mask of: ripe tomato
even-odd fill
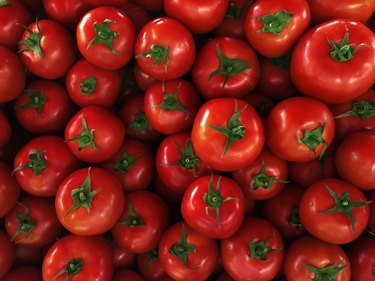
[[[12,172],[9,165],[2,161],[0,161],[0,218],[5,216],[14,206],[19,198],[20,192],[20,187],[12,176]]]
[[[159,281],[163,279],[163,278],[167,276],[164,269],[161,264],[159,258],[158,251],[159,250],[155,249],[147,253],[137,255],[136,261],[137,267],[138,272],[142,275],[145,280],[150,281]]]
[[[349,244],[347,252],[351,266],[352,271],[351,278],[352,281],[359,281],[366,280],[371,281],[375,280],[374,268],[375,266],[375,236],[362,236]]]
[[[5,275],[3,279],[0,280],[4,281],[42,281],[42,276],[41,271],[38,267],[28,266],[22,266],[24,267],[19,267],[13,268]]]
[[[254,108],[244,101],[239,99],[231,98],[217,98],[208,101],[201,106],[194,121],[192,129],[191,138],[193,147],[200,159],[215,169],[221,171],[231,171],[240,169],[245,167],[255,160],[262,150],[264,143],[264,133],[262,124],[260,119]]]
[[[0,231],[0,279],[4,277],[6,274],[11,268],[13,264],[15,256],[15,247],[6,233]]]
[[[12,135],[12,130],[13,132],[12,126],[10,123],[10,121],[7,115],[4,111],[0,109],[0,129],[1,133],[0,138],[0,148],[4,147],[11,139]]]
[[[146,23],[152,20],[152,16],[150,12],[143,7],[135,3],[131,2],[128,2],[124,3],[120,6],[119,7],[123,12],[127,14],[132,21],[135,27],[137,32],[139,32],[143,27]]]
[[[231,0],[228,8],[224,17],[219,26],[214,29],[213,32],[216,37],[223,36],[234,36],[242,39],[246,39],[244,31],[244,18],[250,5],[245,4],[243,5],[236,4],[235,1]]]
[[[114,269],[117,270],[127,268],[131,268],[135,263],[136,258],[136,254],[133,252],[127,249],[125,249],[116,244],[112,236],[110,243],[111,249],[112,247],[113,257]],[[108,232],[105,234],[109,234],[112,232]]]
[[[68,175],[59,185],[55,199],[55,205],[58,218],[63,226],[73,234],[82,235],[98,235],[110,230],[119,218],[124,206],[124,194],[120,183],[113,174],[103,169],[94,167],[81,168]]]

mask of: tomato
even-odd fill
[[[340,246],[322,241],[313,236],[307,235],[295,241],[287,248],[284,265],[284,271],[287,281],[294,281],[325,280],[346,281],[351,280],[351,266],[348,258],[345,252]]]
[[[169,209],[163,200],[155,194],[149,191],[134,191],[136,192],[127,193],[124,208],[120,217],[115,225],[111,229],[112,234],[116,243],[121,247],[125,249],[128,249],[135,253],[145,253],[150,251],[157,247],[162,236],[169,224],[170,219],[169,214]]]
[[[188,72],[193,64],[196,52],[194,39],[191,33],[183,24],[176,20],[168,17],[159,17],[145,24],[138,34],[135,43],[135,56],[137,65],[145,72],[152,77],[158,80],[170,80],[179,78]]]
[[[65,129],[65,141],[70,151],[79,159],[86,162],[95,163],[105,161],[111,158],[118,150],[122,145],[126,132],[123,122],[112,112],[102,107],[96,106],[86,106],[75,113],[68,123]]]
[[[133,23],[129,17],[118,8],[107,6],[100,6],[89,11],[82,17],[77,26],[76,35],[76,39],[79,50],[83,57],[91,63],[101,68],[109,70],[114,70],[122,68],[129,62],[133,55],[134,45],[136,37],[136,31]]]
[[[225,271],[235,280],[260,281],[272,280],[277,274],[281,268],[284,257],[284,247],[282,238],[275,226],[263,219],[252,217],[247,217],[238,231],[232,236],[220,241],[221,257]]]
[[[15,256],[15,247],[13,243],[10,240],[6,233],[0,231],[0,278],[4,277],[6,274],[11,268],[12,267]]]
[[[0,218],[5,216],[15,205],[19,197],[20,193],[20,187],[12,176],[12,172],[9,165],[2,161],[0,161]]]
[[[35,266],[40,267],[42,263],[43,259],[44,252],[46,247],[35,247],[31,248],[26,246],[16,245],[15,250],[15,258],[13,266],[15,267],[22,266]]]
[[[119,246],[113,241],[111,245],[113,253],[113,257],[114,269],[119,270],[117,269],[131,268],[135,263],[136,258],[136,254],[133,252],[127,249],[125,249]]]
[[[128,2],[128,0],[84,0],[85,3],[91,6],[96,7],[105,5],[114,6],[119,6],[124,4]]]
[[[14,112],[17,120],[20,125],[27,130],[33,133],[45,134],[57,132],[63,130],[73,114],[73,104],[66,91],[65,88],[55,81],[42,79],[37,79],[27,85],[24,91],[16,100],[14,106]]]
[[[0,138],[0,148],[4,147],[11,139],[12,135],[12,130],[13,132],[12,126],[10,123],[9,119],[4,111],[0,109],[0,131],[2,132]]]
[[[216,240],[200,234],[192,229],[182,221],[178,221],[167,229],[163,235],[159,245],[159,255],[160,261],[166,273],[174,280],[183,280],[188,281],[192,280],[201,281],[206,280],[211,275],[215,268],[219,254],[219,248]]]
[[[70,234],[56,241],[48,250],[44,258],[42,268],[43,280],[51,280],[60,281],[72,279],[79,281],[87,280],[106,281],[111,281],[113,273],[113,262],[110,247],[102,236],[79,236]]]
[[[137,85],[141,90],[141,91],[146,92],[149,87],[156,81],[158,81],[145,72],[135,63],[134,66],[134,75]]]
[[[26,84],[26,76],[22,62],[18,56],[11,50],[7,48],[0,45],[0,70],[1,74],[0,79],[0,103],[4,103],[15,99],[21,94]]]
[[[250,6],[244,20],[244,31],[247,39],[257,52],[264,56],[272,58],[283,56],[289,52],[309,26],[311,17],[309,5],[306,0],[279,1],[271,0],[258,0]]]
[[[299,212],[301,221],[307,231],[319,239],[334,244],[344,244],[352,241],[359,237],[366,227],[369,221],[369,201],[366,201],[365,195],[355,186],[338,178],[327,178],[316,182],[308,187],[304,193],[300,201]]]
[[[228,97],[237,98],[242,97],[255,88],[259,78],[259,64],[257,56],[252,47],[246,42],[241,39],[233,37],[218,37],[210,40],[200,48],[192,69],[192,80],[197,89],[205,99],[210,99],[224,97]]]
[[[13,268],[5,275],[3,279],[0,280],[4,281],[42,281],[42,276],[40,268],[28,266],[23,266],[25,267],[21,267]]]
[[[189,81],[182,79],[176,79],[163,82],[157,81],[150,86],[145,93],[144,100],[144,107],[146,116],[153,128],[163,134],[175,134],[191,128],[196,114],[201,104],[200,95]]]
[[[375,34],[366,26],[359,22],[342,19],[335,19],[313,27],[309,31],[305,32],[296,45],[292,53],[291,64],[290,68],[292,80],[295,86],[302,94],[317,98],[328,104],[334,104],[346,102],[361,95],[371,87],[375,80]]]
[[[231,171],[240,169],[245,167],[252,163],[260,153],[264,144],[264,130],[260,119],[254,108],[245,101],[233,98],[217,98],[208,101],[201,106],[194,121],[192,129],[191,138],[193,147],[200,159],[215,169],[221,171]]]
[[[266,142],[270,151],[279,157],[285,160],[297,162],[306,162],[320,157],[331,143],[334,136],[334,122],[332,114],[328,107],[322,102],[316,99],[305,97],[290,97],[278,103],[271,111],[267,119],[265,128]]]
[[[191,32],[201,34],[207,33],[213,30],[220,25],[223,20],[227,10],[229,6],[229,0],[210,0],[206,1],[192,0],[187,1],[179,0],[164,0],[164,10],[167,16],[171,17],[176,19],[188,27]]]
[[[41,78],[48,79],[56,79],[64,76],[73,64],[76,58],[76,47],[73,35],[62,25],[55,21],[47,19],[40,20],[37,20],[26,27],[22,35],[18,48],[20,55],[20,57],[27,69],[33,74]]]
[[[33,195],[47,197],[54,196],[61,181],[78,167],[80,163],[78,160],[67,148],[62,137],[51,135],[42,135],[33,138],[22,147],[15,156],[13,165],[14,169],[13,173],[17,182],[23,190]]]
[[[138,272],[148,281],[158,281],[162,279],[167,276],[160,262],[158,251],[159,250],[155,249],[151,251],[146,253],[137,255],[136,261],[137,267]]]
[[[133,2],[137,4],[142,7],[151,12],[162,12],[164,8],[164,0],[155,0],[151,1],[147,0],[131,0],[131,2]]]
[[[347,252],[351,266],[352,272],[352,281],[371,280],[371,281],[375,280],[374,268],[375,266],[375,236],[362,236],[357,239],[351,243],[349,245]]]
[[[127,14],[132,21],[135,27],[137,32],[139,32],[146,23],[152,20],[152,16],[150,12],[141,6],[132,2],[126,2],[119,7],[123,12]]]
[[[268,117],[270,110],[274,107],[275,103],[271,98],[264,95],[263,94],[256,91],[252,91],[252,92],[246,95],[241,98],[251,105],[256,111],[261,119],[263,126],[265,125],[267,117]]]
[[[116,271],[114,274],[112,281],[144,281],[140,274],[135,271],[128,269],[122,269],[124,270]]]
[[[7,234],[15,244],[30,247],[40,247],[45,246],[53,242],[60,233],[62,229],[61,225],[58,221],[54,207],[54,200],[51,198],[44,198],[28,195],[23,195],[11,211],[5,216],[5,226]]]
[[[73,234],[82,235],[98,235],[110,230],[119,218],[121,214],[124,204],[124,197],[122,188],[116,177],[111,173],[103,169],[95,167],[87,167],[78,169],[66,177],[59,185],[55,199],[56,212],[59,220],[63,226]]]

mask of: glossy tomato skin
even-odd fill
[[[83,16],[77,26],[76,37],[78,47],[83,57],[93,64],[101,68],[109,70],[114,70],[122,68],[129,62],[133,55],[136,32],[134,25],[130,18],[118,8],[107,6],[100,6],[89,11]],[[109,38],[105,43],[100,39],[99,33],[103,33],[103,36]],[[95,30],[96,27],[98,31]]]
[[[260,281],[272,280],[277,274],[281,268],[284,256],[284,249],[282,237],[274,225],[263,219],[252,217],[247,217],[238,231],[232,236],[220,241],[221,257],[225,271],[235,280]],[[257,257],[255,251],[252,252],[250,245],[253,244],[257,250],[259,243],[264,244],[264,257]]]
[[[375,236],[361,236],[350,244],[349,244],[347,252],[350,261],[352,272],[352,281],[371,280],[375,279],[374,273],[375,259]]]
[[[306,281],[315,279],[315,274],[306,267],[306,265],[321,269],[339,263],[338,267],[344,267],[336,276],[334,280],[341,281],[349,281],[351,277],[351,266],[347,255],[340,246],[322,241],[310,234],[300,238],[295,241],[287,248],[285,257],[284,268],[285,276],[287,281]]]
[[[200,281],[206,280],[213,272],[215,268],[219,254],[219,248],[216,240],[200,234],[181,221],[178,221],[167,229],[163,235],[159,245],[159,255],[160,261],[165,271],[173,280]],[[177,242],[181,241],[181,237],[183,236],[183,228],[186,236],[186,242],[196,249],[188,253],[185,265],[177,256],[173,255],[170,251]]]
[[[273,107],[267,119],[265,128],[266,142],[270,151],[284,160],[299,162],[306,162],[320,157],[325,148],[331,144],[334,136],[334,122],[332,114],[326,104],[314,98],[300,97],[291,97],[283,100]],[[318,139],[309,146],[308,135],[312,131],[316,131]],[[307,140],[302,142],[305,136]]]
[[[342,178],[364,190],[375,190],[375,172],[373,168],[375,154],[374,150],[375,146],[375,132],[371,130],[364,130],[366,131],[361,131],[351,134],[342,141],[336,150],[335,159],[336,166],[338,173]]]
[[[81,269],[73,278],[78,281],[83,280],[111,281],[113,273],[113,264],[111,250],[105,239],[101,236],[78,236],[73,234],[69,234],[56,241],[49,249],[45,255],[42,267],[43,280],[52,280],[64,267],[68,265],[70,259],[81,260],[83,265]],[[67,274],[65,273],[54,279],[57,281],[63,281]]]
[[[289,1],[261,0],[250,6],[244,20],[244,31],[247,39],[257,52],[266,57],[275,58],[286,54],[292,49],[300,37],[309,26],[311,17],[309,5],[305,0],[301,1],[297,0]],[[269,21],[263,18],[273,14],[279,13],[282,11],[290,15],[289,21],[285,22],[279,19],[273,19]],[[278,29],[274,29],[277,25]]]
[[[20,195],[20,188],[12,175],[12,171],[10,167],[6,162],[0,161],[0,218],[5,216],[15,205]]]
[[[113,174],[103,169],[95,167],[85,167],[77,170],[66,177],[59,185],[55,199],[56,212],[59,220],[64,227],[72,233],[78,235],[98,235],[110,230],[119,218],[121,214],[125,200],[121,184]],[[85,197],[86,204],[82,204],[79,198],[74,197],[73,194],[78,192]]]
[[[12,130],[13,132],[12,126],[10,123],[10,121],[7,115],[4,111],[0,109],[0,130],[2,133],[0,137],[0,148],[4,147],[10,140],[12,136]]]
[[[11,268],[12,267],[15,256],[15,247],[5,232],[0,231],[0,278],[4,277],[6,274]]]
[[[183,24],[176,20],[168,17],[160,17],[154,19],[146,24],[140,31],[137,36],[135,44],[135,49],[136,61],[138,65],[142,70],[155,79],[160,80],[170,80],[179,78],[188,72],[193,64],[196,51],[195,46],[195,42],[191,33]],[[152,54],[153,50],[155,50],[156,54]]]
[[[264,130],[260,119],[256,111],[246,102],[242,100],[233,98],[216,98],[208,101],[201,106],[194,121],[191,134],[192,143],[198,157],[213,168],[220,171],[231,171],[243,168],[250,164],[260,153],[264,144]],[[233,126],[232,130],[240,129],[240,133],[244,133],[242,139],[236,140],[231,143],[226,152],[225,150],[227,139],[226,135],[216,130],[212,126],[220,127]],[[231,118],[241,123],[228,124]]]
[[[301,93],[308,96],[315,97],[329,104],[334,104],[346,102],[361,95],[371,87],[375,80],[375,34],[366,26],[362,23],[343,19],[335,19],[313,27],[309,31],[305,32],[298,42],[293,51],[291,61],[291,77],[294,84]],[[341,61],[334,59],[331,55],[333,48],[330,43],[342,44],[347,30],[347,45],[356,50],[351,58],[345,61]]]
[[[192,80],[197,89],[205,99],[221,98],[225,97],[238,98],[242,97],[254,89],[259,79],[259,63],[257,55],[252,47],[248,43],[241,39],[234,37],[223,37],[214,38],[208,41],[200,48],[192,69]],[[231,71],[227,69],[231,67]]]
[[[24,267],[19,267],[13,268],[5,275],[3,279],[0,280],[4,281],[42,281],[42,276],[41,271],[39,268],[32,266],[22,266]]]
[[[318,181],[308,187],[301,198],[299,209],[299,213],[301,221],[307,231],[319,239],[334,244],[345,244],[354,240],[360,236],[365,229],[369,221],[369,207],[365,195],[356,186],[337,178],[326,178]],[[350,206],[353,221],[350,220],[350,215],[343,212],[332,209],[333,207],[340,208]],[[362,206],[355,206],[353,202],[363,202]],[[342,199],[334,199],[333,192],[336,197]]]
[[[167,16],[174,18],[178,20],[182,23],[187,26],[192,33],[202,34],[207,33],[218,27],[223,20],[227,10],[229,6],[229,0],[216,0],[202,1],[192,0],[188,1],[176,0],[164,0],[164,9]]]

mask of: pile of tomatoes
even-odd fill
[[[140,281],[194,280],[283,281],[371,281],[375,280],[375,113],[375,0],[354,1],[302,0],[152,0],[0,0],[0,281]]]

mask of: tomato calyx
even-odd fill
[[[94,93],[96,87],[97,81],[94,77],[90,76],[92,77],[88,77],[79,84],[81,88],[81,93],[82,93],[87,96],[88,96]]]
[[[345,261],[344,260],[340,260],[340,261],[324,268],[317,268],[307,264],[303,265],[309,270],[314,273],[315,276],[313,280],[316,281],[335,281],[337,276],[344,268],[348,266],[348,263],[347,263],[343,265],[341,264]]]
[[[79,151],[80,151],[86,147],[91,147],[95,150],[98,151],[98,149],[95,144],[94,139],[94,134],[93,136],[94,129],[88,129],[86,121],[83,114],[82,115],[82,125],[81,134],[77,135],[70,139],[64,141],[68,142],[71,141],[75,141],[79,143],[78,150]]]
[[[80,273],[82,269],[83,265],[83,260],[80,258],[70,258],[68,262],[65,267],[64,267],[53,277],[51,281],[53,281],[60,277],[62,275],[66,273],[66,275],[63,280],[63,281],[67,281],[72,277]]]
[[[280,68],[282,68],[286,69],[290,68],[291,57],[291,53],[288,53],[284,55],[283,56],[274,58],[270,58],[271,63],[276,66]]]
[[[143,150],[131,155],[127,154],[129,153],[124,152],[118,160],[113,161],[112,166],[114,170],[115,171],[122,174],[128,173],[130,169],[135,165],[139,158],[136,158],[140,155],[145,151]]]
[[[119,55],[119,54],[113,47],[113,41],[118,35],[118,33],[112,31],[108,24],[113,22],[115,22],[109,19],[105,19],[102,24],[98,24],[97,22],[94,22],[93,27],[95,31],[96,35],[94,39],[91,40],[87,46],[87,50],[95,44],[102,44],[106,46],[111,52],[117,55]]]
[[[220,222],[220,218],[219,209],[221,205],[230,200],[238,200],[238,198],[231,197],[223,198],[220,189],[220,185],[221,175],[219,178],[217,182],[215,190],[213,187],[213,176],[211,173],[211,177],[208,186],[208,190],[203,196],[203,200],[207,205],[205,208],[205,212],[208,217],[209,215],[209,210],[210,208],[214,209],[215,213],[216,220],[218,225],[218,229],[222,228],[221,227]]]
[[[136,212],[133,207],[133,206],[129,200],[127,208],[128,210],[128,216],[127,220],[117,223],[120,224],[124,224],[132,228],[135,227],[142,226],[146,225],[145,224],[142,219]]]
[[[91,168],[90,166],[88,169],[88,174],[81,186],[71,191],[71,196],[74,202],[69,209],[65,215],[65,217],[69,215],[72,211],[78,209],[79,207],[83,207],[87,209],[88,214],[90,215],[91,207],[91,203],[93,199],[100,190],[101,189],[97,189],[93,191],[91,191],[91,178],[90,174]]]
[[[326,142],[323,138],[322,136],[327,122],[325,121],[322,125],[312,130],[306,130],[305,129],[303,138],[297,137],[299,143],[306,145],[310,150],[314,152],[315,155],[317,146],[324,144],[324,148],[320,156],[320,158],[321,158],[325,151],[327,147],[327,143]]]
[[[29,100],[25,103],[14,108],[34,108],[36,109],[36,113],[32,115],[34,117],[38,116],[41,112],[43,106],[47,100],[46,96],[44,95],[42,91],[38,90],[28,90],[26,94],[28,99]]]
[[[262,165],[260,173],[257,174],[252,177],[250,183],[250,191],[253,192],[257,190],[259,188],[270,189],[272,186],[274,181],[286,183],[288,183],[289,182],[278,179],[275,177],[271,177],[266,174],[266,168],[263,158],[262,161]]]
[[[284,10],[281,10],[276,13],[272,13],[264,15],[264,16],[256,18],[258,20],[263,23],[264,26],[256,32],[270,32],[276,35],[280,34],[282,30],[282,28],[287,26],[294,15]]]
[[[30,29],[26,26],[25,25],[21,25],[29,34],[29,36],[24,39],[19,41],[18,45],[25,44],[25,46],[20,49],[19,52],[30,50],[34,52],[41,57],[43,57],[43,53],[41,49],[41,44],[40,46],[42,34],[38,23],[38,19],[36,19],[36,24],[37,32],[35,32]]]
[[[371,101],[367,100],[360,100],[362,101],[357,101],[352,103],[352,109],[333,118],[353,117],[357,117],[363,120],[366,120],[375,116],[375,103]]]
[[[0,7],[6,6],[11,4],[10,3],[10,2],[6,0],[0,0]]]
[[[128,130],[132,128],[136,129],[135,130],[136,137],[139,138],[142,131],[145,131],[147,135],[150,135],[150,127],[149,122],[146,116],[144,111],[137,113],[134,116],[134,121],[129,124],[128,126]]]
[[[281,249],[279,248],[273,248],[268,246],[267,243],[272,237],[267,238],[263,240],[261,240],[254,242],[255,238],[253,237],[251,241],[249,243],[250,254],[250,258],[254,259],[258,259],[267,262],[271,259],[265,257],[269,254],[267,253],[278,251]]]
[[[326,214],[331,213],[340,212],[344,214],[349,218],[351,226],[352,231],[354,232],[355,230],[355,224],[356,224],[352,211],[352,209],[362,207],[367,205],[371,203],[371,201],[354,201],[350,199],[350,193],[348,192],[343,192],[340,196],[335,193],[329,186],[325,184],[326,187],[329,193],[334,200],[335,202],[335,206],[329,209],[319,211]]]
[[[241,140],[244,136],[246,132],[246,128],[244,127],[239,119],[239,116],[247,106],[246,104],[239,112],[237,101],[235,101],[235,111],[233,114],[230,118],[226,126],[224,127],[209,124],[210,127],[220,133],[224,134],[226,138],[226,142],[225,147],[223,151],[222,156],[223,157],[229,148],[233,141]]]
[[[155,44],[153,44],[150,46],[150,50],[143,53],[135,56],[136,59],[142,57],[152,58],[154,64],[158,64],[160,62],[164,62],[165,64],[165,70],[167,73],[167,69],[169,62],[168,54],[169,52],[169,47],[167,46],[163,46]]]
[[[39,176],[42,172],[47,166],[47,163],[43,155],[44,151],[40,150],[30,150],[28,155],[29,159],[29,161],[28,162],[17,167],[13,170],[12,174],[16,171],[26,168],[32,169],[35,176]]]
[[[300,219],[299,210],[297,206],[293,206],[292,209],[290,216],[288,218],[288,224],[294,227],[299,230],[302,228],[302,224]]]
[[[156,249],[154,249],[146,253],[146,254],[148,258],[148,260],[146,265],[146,269],[148,270],[152,264],[154,262],[158,260],[159,258],[158,251],[157,247]]]
[[[17,225],[17,229],[11,239],[12,242],[14,242],[17,236],[23,233],[25,234],[25,236],[19,240],[14,243],[17,244],[28,238],[28,237],[33,229],[34,229],[35,223],[34,219],[32,219],[29,215],[29,209],[24,205],[18,202],[16,203],[25,209],[24,210],[23,214],[17,213],[16,215]]]
[[[226,57],[222,52],[217,43],[216,47],[216,51],[220,62],[220,64],[219,68],[212,72],[208,78],[208,82],[209,81],[216,75],[223,75],[224,77],[224,81],[222,85],[222,89],[225,86],[229,78],[249,68],[251,68],[251,66],[247,64],[245,60],[230,58]]]
[[[186,121],[188,119],[190,114],[186,107],[179,103],[177,96],[178,90],[180,89],[182,82],[180,82],[178,86],[174,92],[170,94],[165,91],[164,82],[163,80],[162,87],[163,98],[161,104],[153,106],[152,108],[161,108],[166,111],[179,110],[185,113],[186,117],[185,118]]]
[[[193,171],[195,177],[195,174],[199,160],[196,155],[193,148],[190,138],[188,140],[187,138],[185,145],[185,149],[183,149],[175,140],[174,142],[180,153],[180,159],[176,162],[171,163],[168,165],[180,165],[184,170],[189,171]]]

